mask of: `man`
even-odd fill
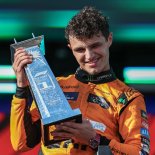
[[[72,108],[80,108],[83,118],[82,123],[76,123],[72,121],[68,122],[65,122],[55,126],[56,130],[51,134],[56,138],[65,138],[69,139],[58,144],[54,144],[46,147],[41,141],[41,123],[39,114],[34,101],[29,111],[26,101],[28,97],[28,82],[24,73],[24,66],[32,62],[32,56],[27,54],[23,48],[17,49],[14,58],[13,67],[17,77],[17,91],[12,100],[11,115],[11,139],[14,149],[18,151],[26,151],[31,149],[36,145],[41,142],[41,150],[44,155],[94,155],[97,151],[99,145],[109,146],[109,147],[113,154],[122,154],[126,155],[141,154],[149,154],[149,135],[147,125],[147,117],[145,103],[142,94],[126,85],[118,79],[116,77],[113,72],[109,63],[109,49],[112,43],[113,36],[111,32],[109,32],[109,25],[106,17],[102,15],[103,14],[92,7],[84,7],[78,14],[73,17],[66,28],[65,34],[68,41],[68,46],[72,51],[80,67],[76,70],[76,73],[67,77],[58,77],[57,79],[64,93],[69,92],[70,98],[69,102]],[[78,94],[76,98],[71,98],[73,95]]]

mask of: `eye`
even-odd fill
[[[100,43],[96,43],[94,44],[90,47],[94,49],[99,47],[103,45]]]
[[[73,52],[82,53],[86,50],[83,48],[78,48],[73,50],[75,51]]]

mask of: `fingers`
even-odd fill
[[[64,122],[55,126],[56,128],[56,130],[55,131],[51,133],[54,137],[55,140],[55,137],[61,137],[70,138],[76,141],[78,141],[85,144],[88,144],[89,139],[96,134],[96,133],[88,119],[83,119],[82,123],[76,123],[71,121],[69,122]]]
[[[21,47],[22,48],[18,48],[15,53],[14,55],[14,59],[13,68],[15,72],[20,72],[24,67],[25,66],[30,63],[32,63],[32,55],[28,54],[25,50],[25,49]]]
[[[65,131],[70,133],[74,135],[79,135],[79,133],[85,129],[92,129],[92,127],[89,121],[85,119],[82,123],[68,122],[64,122],[58,125],[56,125],[56,132],[58,132]]]
[[[59,125],[66,126],[67,128],[67,126],[75,129],[79,129],[79,130],[83,128],[83,126],[86,128],[92,127],[92,126],[89,120],[83,118],[82,121],[82,123],[78,123],[70,121],[71,122],[64,122]]]
[[[74,139],[75,136],[80,134],[80,130],[79,130],[75,128],[72,127],[74,126],[67,126],[62,123],[60,125],[56,125],[56,130],[50,134],[52,134],[53,137],[54,135],[54,139],[57,137],[65,138],[69,138]]]
[[[56,139],[59,138],[57,139],[62,138],[60,139],[65,138],[72,138],[73,136],[73,134],[68,132],[62,131],[60,132],[52,132],[52,137],[53,135],[54,139]]]
[[[70,133],[75,135],[78,134],[79,130],[73,126],[59,125],[57,126],[56,127],[56,131],[61,132],[62,131],[66,131],[64,132]]]

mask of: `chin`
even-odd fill
[[[95,75],[99,73],[100,72],[96,69],[88,69],[85,71],[91,75]]]

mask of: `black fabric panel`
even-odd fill
[[[24,87],[18,87],[17,85],[16,90],[16,94],[14,95],[18,98],[22,99],[23,98],[28,98],[29,94],[29,87],[28,86]]]
[[[33,148],[35,146],[39,143],[40,143],[41,139],[41,121],[39,120],[35,121],[37,122],[32,122],[31,116],[29,111],[27,107],[25,110],[24,117],[24,126],[26,134],[27,140],[27,145],[29,148]]]
[[[119,118],[125,109],[135,98],[131,99],[120,111],[119,116]],[[120,133],[119,134],[119,135],[121,143],[124,143],[124,139],[122,137]]]
[[[135,98],[131,99],[120,111],[119,116],[119,118],[125,109]]]

